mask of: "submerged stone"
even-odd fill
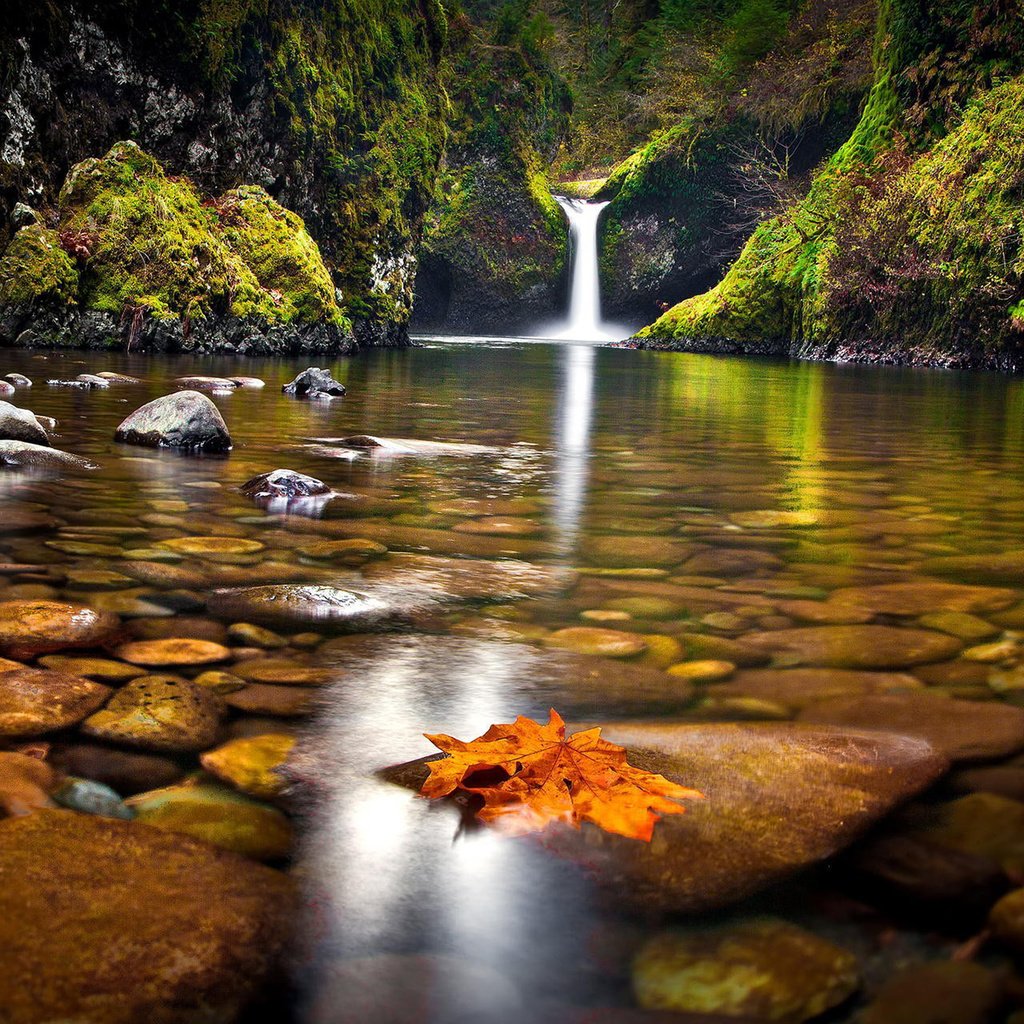
[[[781,1024],[801,1024],[846,1000],[859,986],[859,972],[855,955],[812,933],[780,919],[762,918],[736,921],[713,927],[678,929],[657,934],[641,947],[633,964],[633,989],[639,1004],[643,1009],[712,1014],[775,1021]]]
[[[265,549],[265,545],[258,541],[235,537],[205,536],[170,538],[160,542],[164,547],[181,554],[210,558],[245,556],[257,554]]]
[[[52,470],[94,470],[100,467],[84,458],[43,445],[16,440],[0,440],[0,465],[13,468],[34,468]]]
[[[203,754],[200,759],[203,768],[221,780],[249,795],[263,799],[272,799],[280,795],[287,786],[287,780],[281,772],[295,743],[295,737],[282,733],[268,733],[260,735],[235,739]]]
[[[225,694],[223,698],[226,705],[244,713],[288,718],[305,716],[311,714],[319,697],[318,689],[291,685],[275,685],[255,683],[246,686],[242,689]]]
[[[112,693],[110,688],[96,682],[61,672],[23,667],[0,673],[0,737],[32,737],[75,725],[102,706]]]
[[[846,697],[820,702],[805,709],[799,717],[803,721],[882,730],[922,738],[954,761],[981,760],[1007,756],[1024,749],[1024,710],[994,701],[962,701],[922,692],[911,693]]]
[[[580,865],[625,909],[695,913],[730,905],[842,850],[898,804],[931,784],[947,769],[948,761],[922,740],[906,736],[794,724],[733,724],[703,725],[643,722],[605,725],[601,737],[627,748],[629,763],[703,792],[705,799],[688,803],[686,814],[667,816],[656,825],[652,843],[641,843],[584,824],[581,830],[553,827],[544,833],[545,848]],[[423,760],[386,770],[384,776],[418,790],[428,773]]]
[[[95,738],[160,752],[193,752],[209,748],[216,741],[220,716],[220,705],[216,696],[209,691],[190,682],[166,676],[145,676],[130,682],[117,692],[104,709],[93,714],[82,726],[83,733]]]
[[[55,747],[51,754],[51,760],[56,767],[70,774],[103,783],[123,796],[169,785],[184,776],[184,770],[174,759],[154,754],[127,750],[88,741],[76,741]]]
[[[230,649],[218,643],[206,640],[186,638],[168,638],[162,639],[132,641],[117,648],[117,656],[127,662],[137,665],[151,667],[160,667],[209,664],[228,659],[231,655]]]
[[[28,816],[0,821],[0,877],[19,882],[0,886],[0,947],[4,949],[0,996],[9,1024],[31,1024],[57,1020],[127,1024],[149,1021],[165,1024],[231,1020],[259,989],[284,951],[297,901],[288,876],[208,845],[139,824],[57,810],[44,810]]]
[[[979,963],[953,960],[943,960],[912,965],[900,971],[888,980],[861,1016],[862,1024],[963,1024],[987,1024],[1003,1002],[1004,986],[997,974]]]
[[[912,582],[883,584],[872,586],[841,588],[831,594],[827,603],[835,605],[848,605],[866,609],[878,614],[901,616],[918,616],[939,611],[968,613],[1000,610],[1008,607],[1018,599],[1016,593],[1008,589],[964,585],[924,580]]]
[[[77,603],[45,600],[11,600],[0,602],[0,652],[19,658],[71,648],[87,648],[99,645],[116,633],[120,625],[120,619],[112,613],[95,610]]]
[[[579,654],[596,655],[614,658],[630,657],[642,653],[648,646],[646,639],[640,635],[599,627],[569,627],[550,634],[543,640],[546,646],[562,648]]]
[[[402,602],[400,594],[393,594],[393,601],[365,593],[358,593],[322,585],[269,585],[265,586],[216,591],[209,597],[208,610],[214,616],[232,621],[245,620],[274,625],[299,626],[318,624],[356,632],[406,620],[418,609],[417,605]]]
[[[128,820],[134,817],[133,813],[125,804],[118,793],[108,786],[94,780],[78,778],[67,778],[53,792],[53,799],[59,805],[81,813]]]
[[[682,710],[691,700],[694,692],[691,682],[643,665],[553,649],[541,649],[521,643],[425,635],[355,635],[328,641],[318,650],[318,658],[332,667],[341,679],[361,679],[368,688],[377,677],[400,673],[403,678],[443,681],[456,694],[486,675],[498,691],[514,696],[516,708],[535,717],[546,713],[551,706],[577,714],[629,715]]]
[[[184,834],[256,860],[280,860],[291,852],[293,836],[290,820],[277,809],[220,784],[190,778],[181,783],[159,790],[137,794],[127,802],[139,821],[159,829]]]
[[[0,753],[0,816],[22,816],[53,805],[49,794],[59,783],[59,774],[44,760],[45,750],[44,745],[38,752],[6,751]]]
[[[232,440],[219,410],[209,398],[195,390],[186,390],[156,399],[144,405],[128,416],[115,431],[115,441],[151,447],[171,447],[186,451],[220,453],[228,451],[232,446]]]
[[[952,658],[960,652],[962,645],[958,638],[932,631],[877,625],[850,625],[811,627],[772,631],[747,635],[742,640],[748,646],[791,658],[797,664],[801,664],[860,669],[885,669],[902,668]]]
[[[897,693],[923,689],[923,683],[914,676],[902,673],[861,671],[831,668],[795,668],[791,669],[750,669],[739,672],[733,679],[715,686],[713,692],[716,697],[746,697],[777,702],[792,710],[797,710],[836,698],[859,698],[867,695]]]

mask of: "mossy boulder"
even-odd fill
[[[56,232],[32,223],[18,232],[0,263],[0,302],[9,308],[0,319],[0,335],[12,335],[29,324],[60,343],[87,343],[98,335],[130,347],[221,347],[248,334],[269,335],[268,348],[301,347],[308,335],[317,347],[349,347],[351,327],[338,302],[330,271],[300,218],[277,203],[261,186],[245,185],[215,197],[206,196],[189,179],[167,175],[158,160],[131,141],[118,142],[102,158],[88,158],[71,168],[58,197]],[[43,341],[30,329],[29,343]]]

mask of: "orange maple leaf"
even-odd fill
[[[558,820],[579,829],[581,821],[587,820],[610,832],[650,842],[655,824],[662,815],[685,813],[678,800],[703,798],[701,793],[627,764],[625,749],[600,738],[599,727],[565,736],[565,723],[553,708],[546,725],[520,715],[514,723],[492,725],[482,736],[468,743],[443,734],[425,736],[448,756],[429,763],[430,774],[420,792],[427,797],[440,798],[461,790],[483,799],[478,818],[498,824],[515,835],[539,831]]]

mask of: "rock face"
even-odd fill
[[[924,741],[910,737],[799,725],[694,725],[622,723],[603,727],[602,737],[627,748],[630,763],[701,791],[706,799],[691,803],[684,815],[672,815],[658,822],[650,845],[626,839],[585,824],[581,830],[549,829],[544,836],[544,845],[559,856],[585,866],[609,895],[633,909],[694,913],[730,905],[843,849],[892,808],[933,782],[949,764]],[[418,789],[427,775],[423,760],[385,771],[385,777]]]
[[[169,176],[189,176],[210,193],[264,185],[284,207],[302,217],[336,278],[330,283],[361,304],[355,331],[362,345],[401,343],[411,301],[416,247],[443,147],[443,105],[436,77],[446,24],[441,8],[429,5],[383,17],[375,5],[360,0],[341,17],[247,7],[227,26],[204,8],[182,12],[161,7],[148,21],[125,18],[118,4],[102,0],[85,10],[30,5],[6,25],[5,37],[27,43],[4,49],[0,105],[11,114],[0,133],[5,165],[0,170],[0,223],[7,224],[12,205],[22,196],[37,206],[54,207],[64,168],[105,151],[127,132],[166,166]],[[21,333],[45,337],[53,326],[71,344],[125,342],[132,320],[101,314],[102,330],[90,331],[91,313],[79,318],[79,337],[68,330],[59,303],[46,318],[10,308],[0,333],[16,339]],[[144,341],[151,348],[243,347],[253,339],[252,324],[225,322],[209,333],[197,317],[185,331],[180,320],[150,319]],[[328,335],[312,322],[310,333],[268,335],[266,350],[332,351]],[[409,159],[398,156],[398,138],[415,141]],[[254,259],[286,279],[296,269]],[[363,159],[368,147],[376,147],[372,168]],[[376,212],[372,226],[364,215],[371,206]],[[53,96],[63,98],[57,113]]]
[[[148,447],[169,447],[190,451],[219,453],[229,451],[233,444],[227,427],[218,409],[208,397],[196,391],[185,390],[147,403],[128,416],[115,431],[115,440]]]
[[[103,705],[112,692],[108,687],[82,678],[59,672],[28,668],[21,668],[0,673],[0,737],[34,737],[76,724]]]
[[[0,401],[0,439],[28,442],[36,445],[49,446],[50,442],[47,433],[31,411],[15,407],[9,403]]]
[[[4,950],[4,970],[0,980],[0,998],[9,1024],[34,1024],[46,1020],[102,1021],[106,1024],[170,1024],[233,1019],[273,969],[286,944],[295,901],[293,886],[285,875],[194,840],[135,823],[87,816],[68,811],[42,810],[28,816],[0,821],[0,942]]]
[[[310,367],[300,373],[290,382],[282,386],[282,392],[286,394],[313,399],[324,398],[342,397],[347,393],[344,385],[335,380],[328,369]]]

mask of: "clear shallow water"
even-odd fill
[[[360,570],[308,568],[295,548],[316,538],[316,524],[285,524],[257,510],[236,488],[252,475],[282,466],[315,475],[350,496],[331,504],[326,520],[401,550],[459,557],[519,558],[545,566],[653,568],[644,553],[680,541],[701,552],[752,551],[768,556],[748,571],[694,574],[660,556],[657,565],[670,577],[711,576],[700,586],[768,595],[919,578],[928,557],[1018,549],[1024,517],[1024,381],[987,375],[737,360],[510,341],[490,347],[426,338],[420,348],[331,363],[349,397],[329,403],[300,403],[280,395],[280,386],[311,361],[203,359],[4,352],[3,372],[22,371],[37,383],[14,401],[59,420],[54,444],[100,463],[100,472],[54,478],[14,472],[0,474],[4,508],[50,511],[65,526],[39,534],[0,537],[0,560],[116,570],[120,553],[183,535],[249,536],[267,544],[258,562],[292,566],[339,587],[359,580]],[[335,1021],[352,994],[348,959],[372,957],[355,970],[376,993],[396,985],[387,954],[439,954],[457,959],[443,971],[423,1021],[476,1020],[489,1001],[510,1019],[529,1019],[513,1003],[628,1004],[628,951],[640,925],[601,911],[589,881],[536,846],[459,828],[458,816],[373,777],[375,769],[431,752],[421,733],[439,731],[468,739],[517,713],[540,714],[558,694],[534,689],[517,652],[552,629],[582,624],[578,614],[601,595],[579,588],[563,596],[438,612],[420,631],[445,643],[377,640],[371,657],[319,656],[339,669],[317,715],[305,724],[305,769],[319,794],[305,828],[297,863],[309,895],[293,1008],[298,1020]],[[229,458],[191,458],[113,444],[113,428],[131,409],[170,390],[176,375],[233,373],[262,376],[269,386],[216,398],[236,442]],[[486,454],[350,459],[330,458],[308,440],[356,433],[488,445]],[[196,615],[205,594],[157,589],[91,590],[87,581],[65,592],[131,614],[131,599]],[[703,610],[671,621],[608,623],[643,633],[706,632],[732,638],[765,629],[768,612],[748,611],[728,627],[703,624]],[[139,375],[146,383],[85,392],[46,387],[45,380],[103,368]],[[761,509],[802,512],[819,522],[797,529],[744,530],[729,516]],[[464,502],[513,502],[513,536],[477,532],[488,508]],[[132,530],[119,539],[89,535],[96,523]],[[569,713],[594,714],[577,695],[564,695]],[[467,975],[467,964],[501,975]],[[83,542],[120,550],[85,551]]]

